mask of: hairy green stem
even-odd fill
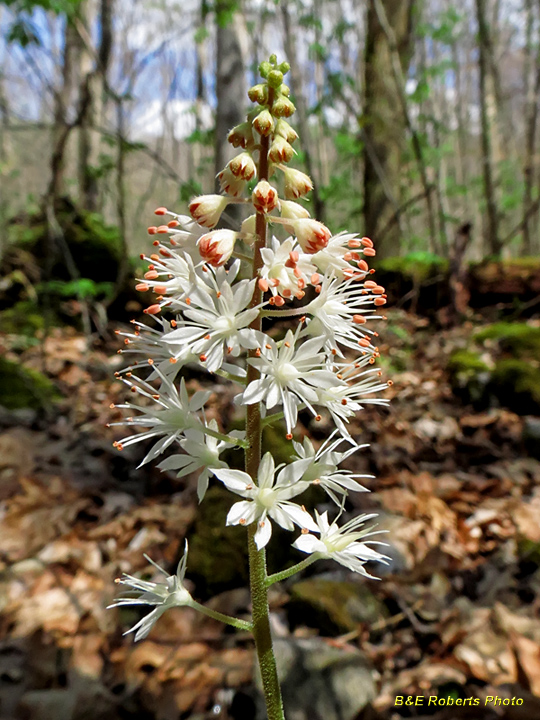
[[[235,445],[244,449],[248,449],[248,441],[228,435],[212,429],[207,426],[204,429],[204,433],[211,436],[215,438]]]
[[[267,587],[268,587],[275,583],[286,579],[303,570],[322,556],[318,553],[313,553],[304,560],[289,568],[280,572],[267,576],[266,583]]]
[[[248,542],[251,598],[253,623],[253,632],[268,716],[268,720],[285,720],[275,658],[273,650],[268,608],[266,557],[264,548],[258,551],[254,538],[258,526],[254,523],[248,527]],[[262,431],[260,402],[247,406],[246,431],[247,448],[245,452],[245,469],[256,485],[261,454],[261,445]],[[252,270],[252,278],[258,280],[260,270],[263,264],[261,253],[266,244],[266,219],[264,213],[256,212],[256,233],[257,239],[255,243]],[[268,180],[268,162],[269,136],[261,138],[259,154],[258,180]],[[262,292],[256,282],[251,307],[255,307],[262,302]],[[259,371],[248,363],[247,378],[248,384],[259,377]],[[260,311],[257,318],[251,323],[250,327],[261,332],[262,320]],[[268,106],[271,107],[273,102],[273,92],[270,88]],[[255,358],[255,351],[251,351],[250,356]]]
[[[233,617],[211,609],[201,604],[194,600],[191,600],[190,606],[205,615],[223,623],[230,625],[238,629],[252,632],[253,628],[252,623],[242,620]]]

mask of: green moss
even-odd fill
[[[42,314],[36,304],[31,301],[19,301],[12,307],[0,313],[0,331],[9,334],[23,335],[31,337],[44,327],[44,319]]]
[[[236,498],[221,485],[213,485],[208,491],[198,510],[197,517],[189,535],[189,553],[190,579],[194,581],[197,587],[197,592],[202,598],[207,598],[229,589],[245,585],[248,581],[247,568],[247,536],[245,528],[238,526],[226,528],[226,516]]]
[[[363,585],[352,583],[314,578],[301,581],[293,585],[291,589],[291,599],[288,605],[289,617],[293,626],[300,624],[320,628],[322,634],[333,635],[352,630],[357,627],[358,623],[365,622],[372,624],[386,615],[386,610],[373,594]]]
[[[448,271],[448,262],[445,258],[426,252],[414,252],[401,257],[393,257],[385,259],[375,263],[375,267],[380,274],[394,273],[417,282],[422,282],[434,276]]]
[[[497,341],[502,351],[507,352],[513,355],[531,354],[533,353],[540,357],[540,327],[534,327],[524,323],[519,323],[499,322],[486,327],[475,334],[474,339],[478,342],[483,342],[486,340],[493,340]]]
[[[504,359],[497,362],[493,371],[489,387],[491,393],[496,397],[500,404],[520,414],[538,414],[540,410],[540,369],[525,360],[513,359]]]
[[[40,410],[49,407],[51,403],[60,397],[53,383],[41,373],[24,367],[17,363],[0,358],[0,405],[11,410],[25,408]]]
[[[486,390],[490,377],[490,368],[480,356],[478,353],[468,350],[456,350],[450,357],[447,366],[450,379],[450,383],[455,394],[462,399],[463,402],[476,404],[486,402]]]

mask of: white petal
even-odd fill
[[[260,512],[257,507],[256,503],[249,501],[241,501],[234,504],[231,508],[227,516],[226,525],[235,525],[239,524],[246,525],[250,524],[259,516]]]
[[[266,546],[270,539],[272,532],[272,526],[270,521],[267,517],[258,523],[258,528],[255,534],[254,539],[258,549],[259,550]]]
[[[217,468],[212,469],[213,473],[225,484],[227,488],[236,493],[246,497],[249,490],[246,489],[248,485],[252,485],[253,482],[250,476],[246,473],[242,471],[225,468]]]
[[[327,553],[326,547],[323,542],[319,540],[316,536],[309,534],[304,534],[299,536],[292,546],[301,551],[310,554],[316,552]]]

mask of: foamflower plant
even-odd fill
[[[161,223],[148,228],[154,248],[145,259],[149,267],[137,284],[138,291],[155,293],[155,299],[145,310],[150,324],[135,322],[132,332],[119,331],[132,363],[116,375],[129,387],[130,400],[118,406],[129,414],[114,424],[130,429],[114,443],[118,450],[145,440],[143,464],[160,457],[160,469],[198,477],[197,492],[201,503],[210,483],[223,484],[237,499],[231,504],[226,523],[245,527],[248,541],[252,620],[232,618],[197,603],[186,589],[187,548],[173,576],[145,557],[165,579],[144,580],[125,574],[118,582],[129,590],[112,603],[152,609],[130,629],[138,640],[146,636],[160,616],[170,607],[190,607],[254,635],[269,720],[284,720],[284,716],[270,629],[267,593],[270,586],[295,574],[317,560],[335,561],[348,571],[371,578],[374,564],[388,561],[374,537],[373,515],[363,515],[341,522],[348,493],[368,492],[362,481],[368,477],[339,466],[364,445],[357,443],[353,421],[367,403],[387,403],[379,394],[389,385],[375,366],[379,354],[372,322],[383,318],[378,312],[386,302],[385,290],[373,280],[368,262],[376,253],[371,239],[347,232],[336,233],[312,216],[302,200],[314,187],[308,175],[287,165],[294,159],[298,136],[289,121],[295,110],[283,78],[290,68],[273,56],[259,67],[262,80],[247,93],[254,105],[241,125],[230,129],[229,142],[240,151],[218,175],[222,193],[196,196],[189,205],[190,216],[159,208],[155,211]],[[245,412],[245,432],[224,427],[220,418],[207,417],[211,389],[193,391],[180,372],[188,365],[207,375],[206,386],[227,383],[236,388],[235,404]],[[265,552],[275,524],[292,533],[291,544],[301,559],[291,568],[268,575]],[[277,466],[271,453],[261,454],[262,427],[280,425],[286,442],[290,444],[290,462]],[[325,417],[335,428],[317,448],[298,428],[298,416],[303,409],[315,424]],[[240,230],[219,228],[221,216],[231,202],[248,206]],[[327,493],[332,511],[306,508],[302,496],[313,485]],[[245,467],[229,467],[222,452],[234,447],[244,449]]]

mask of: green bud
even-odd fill
[[[248,90],[248,96],[251,101],[263,105],[267,102],[268,98],[268,89],[266,84],[261,83],[255,85]]]
[[[270,63],[266,61],[263,61],[259,66],[259,71],[260,75],[264,78],[267,78],[269,72],[273,69]]]
[[[284,75],[288,73],[290,69],[290,66],[288,62],[284,61],[278,67],[278,68]]]
[[[276,54],[272,54],[271,56],[270,54],[269,61],[270,63],[275,66],[277,63],[277,58]]]
[[[267,82],[268,80],[268,85],[274,89],[278,89],[282,83],[283,79],[283,75],[280,71],[276,70],[272,70],[268,75]]]
[[[272,114],[276,117],[290,117],[295,111],[295,107],[292,102],[285,97],[281,96],[274,101],[272,108]]]
[[[290,93],[290,89],[287,85],[283,84],[282,84],[279,89],[279,92],[283,95],[287,97],[289,97]]]

